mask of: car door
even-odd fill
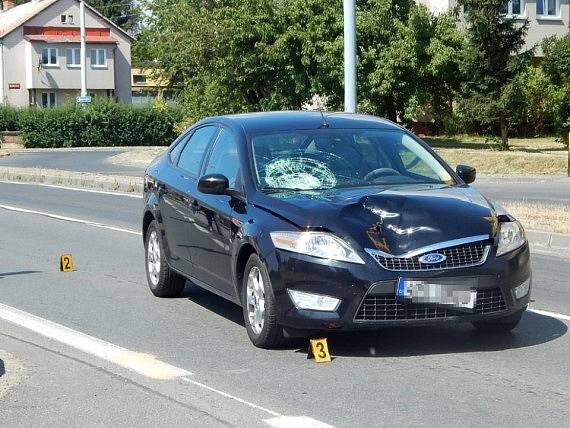
[[[232,297],[236,297],[231,274],[231,257],[230,250],[233,237],[237,231],[237,227],[232,223],[233,204],[236,202],[235,198],[225,195],[208,195],[199,193],[192,210],[195,226],[192,230],[192,256],[194,271],[193,277],[205,283]],[[241,172],[237,141],[232,132],[222,127],[211,149],[203,171],[204,175],[218,173],[228,177],[230,188],[235,190],[241,187]]]
[[[196,189],[198,176],[208,146],[217,131],[216,127],[211,125],[198,128],[194,131],[184,140],[179,143],[184,145],[180,151],[175,148],[174,153],[179,152],[171,161],[171,166],[166,175],[159,185],[161,195],[159,204],[167,245],[167,253],[172,267],[188,275],[192,272],[189,229],[192,219],[187,213],[192,200],[190,195]]]

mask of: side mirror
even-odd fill
[[[456,172],[461,179],[467,184],[470,184],[474,182],[476,178],[476,169],[473,167],[465,165],[458,165],[456,168]]]
[[[198,186],[198,191],[205,194],[220,195],[229,195],[229,182],[228,178],[221,174],[210,174],[204,176],[199,179]]]

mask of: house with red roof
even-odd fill
[[[42,107],[58,106],[75,99],[79,95],[81,86],[80,66],[81,62],[80,47],[80,6],[78,0],[32,0],[16,7],[12,0],[3,0],[3,9],[0,13],[0,104],[23,107],[32,105]],[[88,94],[97,97],[108,97],[124,102],[131,103],[131,45],[133,37],[101,14],[86,2],[85,12],[86,32],[86,61]]]

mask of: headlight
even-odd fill
[[[497,255],[498,256],[508,253],[522,246],[526,241],[526,239],[522,225],[517,221],[509,222],[500,223],[498,248]]]
[[[365,263],[353,249],[341,239],[331,234],[322,232],[271,232],[270,234],[275,247],[284,250],[321,258],[361,264]]]
[[[288,289],[288,293],[295,305],[299,309],[303,309],[321,311],[335,311],[341,303],[340,299],[329,296],[310,293],[300,291],[296,290]]]

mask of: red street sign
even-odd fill
[[[19,89],[21,88],[20,83],[9,83],[8,86],[9,89]]]

